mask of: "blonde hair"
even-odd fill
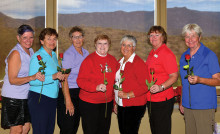
[[[195,33],[200,37],[201,36],[203,31],[202,30],[200,26],[196,24],[188,24],[184,26],[182,30],[182,36],[185,36],[186,33],[191,33],[193,31],[197,32]]]

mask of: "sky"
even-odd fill
[[[153,11],[154,9],[154,0],[58,0],[58,12],[62,14],[68,14],[84,12],[111,12],[121,10],[129,12],[132,11]],[[45,0],[1,0],[0,3],[0,12],[1,12],[11,17],[16,18],[25,19],[29,19],[38,16],[44,16],[45,14]],[[215,11],[220,12],[220,0],[167,0],[167,6],[168,8],[177,7],[186,7],[189,9],[201,11]]]

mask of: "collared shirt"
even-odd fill
[[[202,84],[198,84],[190,85],[190,93],[189,90],[189,83],[187,78],[183,78],[187,75],[187,70],[184,70],[183,66],[187,65],[188,64],[186,60],[185,61],[185,56],[186,54],[190,54],[190,50],[188,47],[187,51],[182,54],[180,61],[180,72],[182,83],[183,88],[182,89],[182,105],[187,108],[194,109],[213,109],[217,108],[217,104],[216,87]],[[190,66],[190,68],[193,67],[193,69],[194,75],[205,78],[212,78],[212,74],[213,75],[220,72],[220,69],[218,59],[215,53],[201,43],[200,47],[197,51],[191,58],[189,62]],[[191,102],[191,106],[190,108],[190,104]]]
[[[124,57],[119,61],[120,65],[120,67],[118,71],[116,73],[116,78],[115,79],[116,83],[115,83],[119,88],[119,82],[121,81],[121,77],[120,72],[121,70],[124,71],[125,64],[128,62],[133,63],[134,58],[136,54],[134,52],[125,63],[123,63],[124,61]],[[115,100],[116,102],[119,106],[123,106],[122,99],[118,97],[118,90],[114,90],[115,94]],[[121,84],[120,87],[121,89]]]
[[[177,62],[176,61],[176,57],[173,53],[166,45],[167,44],[163,44],[156,50],[155,51],[152,49],[147,59],[146,63],[148,70],[150,78],[152,79],[152,74],[150,74],[150,69],[153,68],[154,68],[155,71],[153,75],[155,81],[156,80],[157,80],[155,84],[160,85],[169,79],[169,74],[171,74],[177,72],[178,72]],[[173,87],[171,87],[161,92],[154,94],[150,95],[152,94],[149,92],[147,94],[148,100],[150,100],[150,97],[152,102],[159,102],[168,100],[174,97],[174,94]]]
[[[34,54],[34,52],[32,48],[29,49],[30,55],[27,54],[23,49],[19,43],[9,52],[9,53],[5,60],[6,65],[5,72],[4,83],[2,89],[2,96],[10,98],[23,99],[27,99],[28,94],[30,86],[29,87],[29,83],[24,84],[20,85],[14,85],[10,84],[8,76],[8,56],[15,50],[17,50],[19,52],[21,61],[21,67],[18,73],[17,77],[26,77],[28,76],[30,60],[32,55]]]
[[[57,98],[58,96],[59,87],[58,89],[59,80],[53,80],[52,75],[58,72],[57,70],[57,66],[59,66],[57,58],[56,53],[52,51],[52,57],[45,51],[43,47],[41,47],[31,58],[30,65],[29,76],[33,75],[37,73],[39,68],[42,66],[38,64],[40,63],[39,62],[37,58],[37,55],[39,55],[42,57],[42,61],[46,63],[46,67],[44,71],[45,71],[45,80],[43,83],[43,85],[42,94],[51,98]],[[42,86],[42,82],[37,79],[36,80],[30,81],[30,91],[37,92],[35,93],[40,93],[41,91]]]
[[[79,88],[77,83],[76,80],[78,76],[79,71],[81,64],[85,58],[89,55],[89,52],[83,48],[82,47],[82,51],[83,55],[79,54],[73,45],[72,45],[65,51],[62,63],[63,67],[63,68],[67,69],[71,68],[71,70],[70,74],[68,78],[68,82],[69,88]]]

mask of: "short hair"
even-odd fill
[[[111,45],[111,39],[107,36],[109,35],[100,34],[102,35],[97,35],[95,39],[94,40],[95,45],[96,44],[98,40],[107,40],[109,45]]]
[[[192,33],[190,32],[195,31],[199,37],[201,36],[203,32],[200,26],[196,24],[188,24],[184,26],[182,30],[182,36],[185,36],[186,33]]]
[[[17,30],[17,34],[20,36],[21,36],[26,32],[32,32],[34,36],[34,31],[31,26],[24,24],[20,26]]]
[[[51,35],[49,36],[55,35],[58,39],[58,34],[55,29],[51,28],[44,28],[41,32],[39,36],[39,40],[44,40],[46,35]]]
[[[120,44],[121,46],[124,41],[128,41],[132,42],[134,48],[135,46],[136,48],[137,41],[135,37],[131,35],[127,35],[123,36],[120,42]]]
[[[150,44],[150,39],[149,35],[154,32],[157,33],[157,32],[161,33],[164,40],[163,39],[163,43],[165,43],[166,45],[167,41],[167,34],[163,27],[161,26],[160,26],[154,25],[156,26],[152,26],[149,30],[147,34],[147,40],[150,45],[151,43]]]
[[[77,26],[75,26],[73,27],[72,28],[69,33],[69,34],[70,39],[72,37],[72,33],[77,32],[81,33],[83,37],[85,33],[84,31],[81,27]]]

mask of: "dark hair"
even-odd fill
[[[83,37],[84,35],[85,34],[83,29],[81,27],[75,26],[73,27],[72,28],[69,33],[69,37],[71,38],[72,37],[72,33],[77,32],[81,33]]]
[[[34,31],[31,27],[31,26],[24,24],[22,25],[18,28],[17,33],[20,37],[21,36],[26,32],[32,32],[34,35]]]
[[[97,35],[95,39],[94,40],[95,45],[97,41],[100,40],[107,40],[109,45],[111,45],[111,39],[106,35],[100,34],[102,35]]]
[[[46,35],[51,35],[49,36],[54,35],[58,38],[58,34],[55,29],[51,28],[44,28],[41,32],[39,36],[39,40],[44,40]]]
[[[152,26],[149,30],[147,34],[147,40],[149,44],[151,44],[150,41],[149,35],[154,32],[156,32],[157,34],[157,32],[161,33],[164,40],[163,39],[163,43],[165,43],[166,45],[167,41],[167,34],[162,26]]]

